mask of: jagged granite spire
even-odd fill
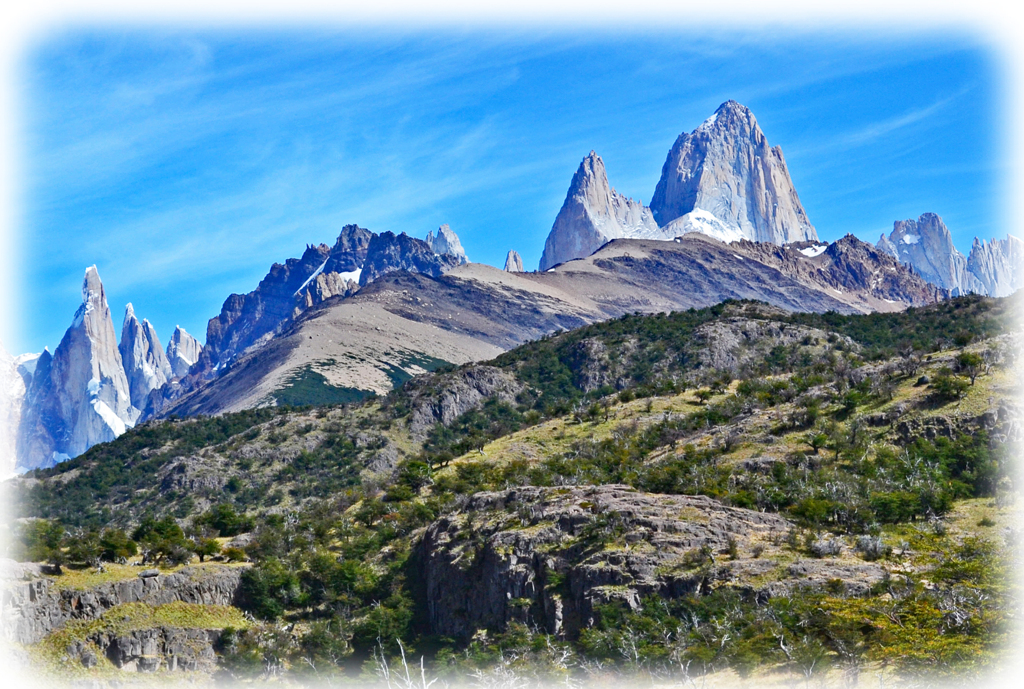
[[[672,239],[660,230],[650,210],[640,202],[623,196],[610,187],[603,160],[592,150],[582,161],[572,180],[565,199],[546,241],[539,267],[542,271],[569,260],[588,256],[612,239],[621,238]]]
[[[896,221],[893,230],[887,238],[883,234],[876,247],[893,255],[900,261],[913,267],[914,271],[930,283],[947,290],[954,296],[972,293],[986,294],[986,287],[968,269],[968,260],[955,248],[950,231],[936,213],[923,213],[916,222],[912,219]]]
[[[985,241],[975,238],[967,262],[967,268],[985,288],[987,295],[995,297],[1005,297],[1024,286],[1024,241],[1008,234],[1006,239]]]
[[[737,102],[729,100],[692,132],[680,134],[669,152],[650,205],[654,218],[660,226],[674,236],[691,231],[698,231],[729,241],[743,239],[781,244],[818,239],[815,229],[810,223],[794,188],[781,149],[770,147],[752,112]]]
[[[504,270],[507,272],[524,272],[523,262],[519,254],[514,250],[510,250],[507,255]]]
[[[460,264],[464,264],[469,262],[461,243],[456,233],[451,230],[448,224],[442,224],[438,229],[436,237],[432,232],[428,233],[425,241],[435,253],[441,255],[448,254],[454,256],[459,259]]]
[[[40,356],[26,400],[26,408],[18,444],[18,470],[23,471],[79,455],[95,444],[112,440],[133,425],[139,413],[132,407],[128,384],[103,286],[95,266],[86,269],[82,290],[83,302],[50,361],[47,352]]]
[[[132,406],[139,410],[144,409],[147,397],[151,391],[164,385],[171,376],[171,367],[159,341],[156,331],[146,319],[140,323],[135,314],[132,304],[130,302],[126,308],[119,349],[128,383]]]
[[[187,374],[191,366],[198,360],[203,346],[179,325],[175,329],[167,346],[166,357],[171,369],[171,378],[182,378]]]

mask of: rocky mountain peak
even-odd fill
[[[119,347],[120,354],[128,382],[131,402],[136,409],[143,409],[150,392],[163,386],[172,375],[171,366],[160,344],[156,331],[148,320],[138,321],[131,302],[126,308]]]
[[[50,361],[46,352],[39,358],[26,398],[27,404],[18,439],[18,470],[26,470],[78,455],[97,443],[112,440],[133,424],[139,413],[132,407],[129,387],[104,289],[95,266],[86,269],[82,288],[83,302]]]
[[[462,263],[459,257],[449,253],[437,254],[427,242],[409,236],[404,232],[398,235],[387,231],[372,237],[367,250],[367,256],[359,278],[360,287],[365,285],[386,273],[399,270],[426,274],[432,277],[438,277]]]
[[[955,248],[950,231],[938,214],[928,212],[921,215],[918,220],[908,219],[894,222],[894,229],[887,238],[883,235],[878,244],[878,248],[892,255],[902,263],[912,266],[915,272],[929,282],[950,292],[954,296],[970,293],[987,293],[984,285],[968,270],[967,259]]]
[[[349,273],[360,269],[366,257],[366,252],[373,234],[371,231],[354,224],[343,226],[343,228],[330,252],[330,257],[322,272],[327,273]]]
[[[715,113],[690,133],[681,133],[669,152],[651,202],[651,210],[657,223],[666,231],[676,235],[699,230],[730,242],[739,239],[780,244],[817,240],[817,234],[807,217],[792,182],[781,149],[770,147],[752,112],[743,105],[731,100],[722,104]]]
[[[442,224],[438,229],[436,237],[431,231],[426,238],[426,242],[434,252],[440,255],[448,254],[454,256],[459,259],[460,263],[464,264],[469,262],[464,250],[458,237],[450,228],[448,224]]]
[[[995,297],[1007,296],[1024,286],[1024,241],[1010,235],[1003,240],[993,239],[989,241],[982,241],[975,237],[967,262],[968,271],[975,276],[982,285],[988,295]]]
[[[166,357],[171,368],[171,378],[181,378],[188,374],[190,367],[198,361],[202,346],[198,341],[180,326],[177,325],[167,346]]]
[[[588,256],[612,239],[622,238],[671,239],[662,233],[649,209],[640,202],[619,194],[610,186],[603,160],[592,150],[581,162],[571,181],[566,197],[546,241],[539,268],[545,270],[565,261]]]
[[[507,272],[524,272],[523,262],[519,254],[514,250],[510,250],[507,255],[504,270]]]

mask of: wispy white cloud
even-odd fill
[[[112,299],[151,305],[150,321],[201,333],[227,293],[252,289],[271,263],[299,253],[306,242],[331,241],[344,222],[421,236],[441,222],[452,222],[473,258],[500,261],[508,247],[536,257],[580,158],[593,147],[604,156],[618,190],[648,201],[666,152],[679,131],[693,129],[726,97],[748,102],[763,122],[804,123],[831,116],[839,123],[827,136],[793,126],[783,143],[789,160],[800,158],[817,181],[835,171],[839,152],[876,150],[881,142],[898,156],[928,143],[902,134],[948,124],[950,96],[906,99],[929,104],[863,124],[835,111],[828,89],[882,69],[909,69],[944,50],[921,42],[896,50],[833,36],[763,37],[754,32],[647,33],[549,32],[339,33],[291,30],[260,35],[183,31],[68,34],[46,41],[30,59],[26,75],[27,175],[28,289],[36,341],[52,344],[66,324],[62,313],[44,325],[46,309],[69,284],[73,302],[83,265],[98,263]],[[822,197],[842,199],[847,211],[856,203],[822,183]],[[776,128],[768,138],[780,144]]]

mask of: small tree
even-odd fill
[[[962,398],[966,392],[969,385],[964,379],[956,375],[947,367],[943,367],[935,377],[932,382],[932,386],[934,393],[939,400],[958,400]]]
[[[807,434],[806,438],[806,442],[811,448],[816,455],[819,454],[821,448],[826,446],[829,440],[828,436],[824,433],[816,431]]]
[[[204,538],[194,541],[191,550],[199,557],[200,563],[204,562],[206,557],[211,557],[221,553],[221,548],[219,544],[216,540],[209,538]]]
[[[124,560],[137,554],[138,550],[137,544],[131,540],[125,532],[119,529],[110,528],[103,531],[100,537],[99,542],[101,550],[101,558],[106,561],[113,562]]]
[[[80,529],[66,538],[68,561],[83,563],[90,566],[98,567],[100,563],[102,550],[98,534],[93,531],[85,531]]]
[[[983,358],[979,354],[972,352],[961,352],[957,358],[957,365],[958,371],[965,373],[970,378],[970,382],[973,387],[976,378],[984,369],[985,363]]]

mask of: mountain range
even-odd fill
[[[5,471],[25,471],[71,458],[143,421],[173,415],[215,414],[269,405],[351,401],[388,391],[411,377],[450,364],[482,360],[550,333],[637,312],[658,313],[710,306],[727,299],[754,299],[788,311],[866,313],[922,306],[964,293],[1004,296],[1018,289],[1024,252],[1018,239],[976,241],[967,259],[954,248],[949,231],[935,213],[897,223],[875,246],[849,235],[831,243],[821,242],[796,193],[780,147],[770,147],[750,110],[730,100],[694,130],[680,135],[669,151],[649,207],[612,189],[602,158],[592,151],[580,163],[546,241],[538,272],[525,272],[518,252],[510,250],[503,270],[469,261],[456,233],[446,224],[423,239],[346,224],[334,244],[307,245],[302,255],[273,265],[254,291],[227,296],[220,313],[209,321],[204,345],[178,327],[164,350],[153,327],[128,304],[119,342],[96,267],[86,270],[82,304],[56,351],[14,358],[0,350],[0,422],[4,427],[3,464]]]

